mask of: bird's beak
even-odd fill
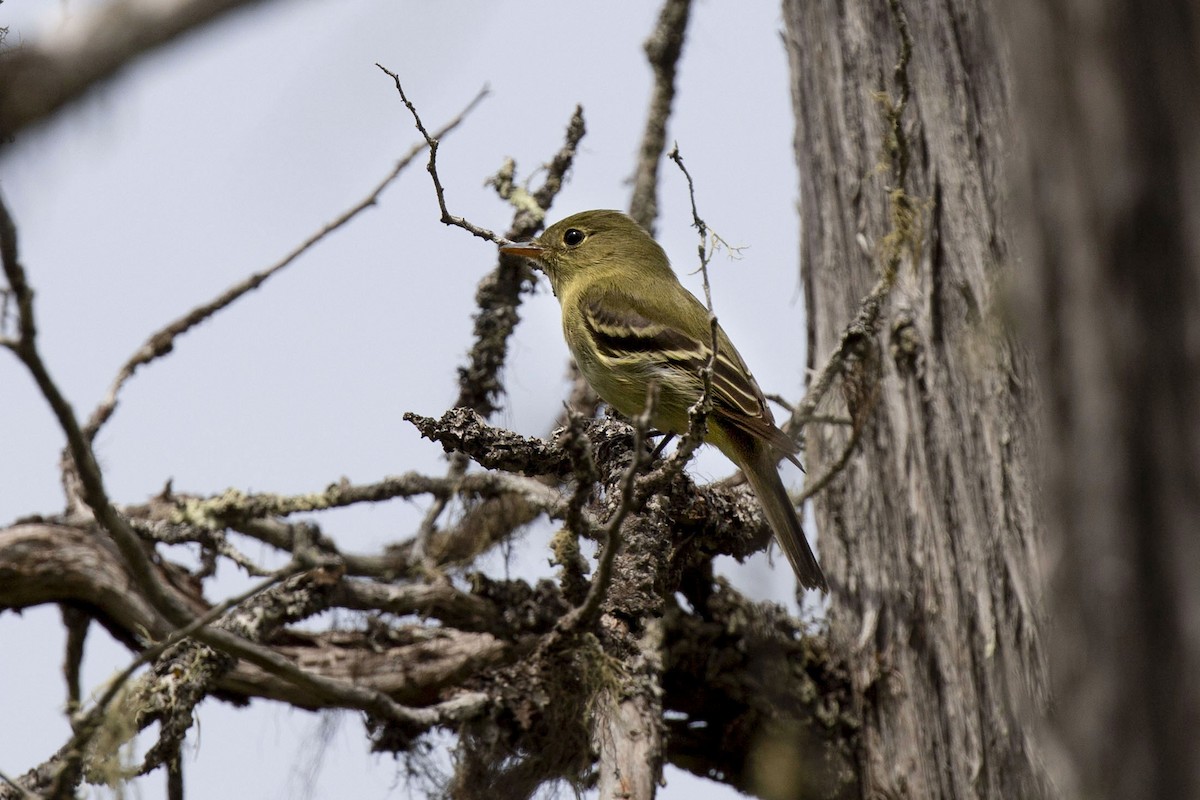
[[[539,259],[544,251],[543,247],[535,241],[530,241],[526,242],[515,242],[502,245],[499,249],[502,254],[513,256],[520,256],[533,259]]]

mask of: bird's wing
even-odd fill
[[[668,321],[652,318],[629,302],[613,302],[611,296],[586,300],[581,305],[584,324],[602,357],[615,361],[644,362],[646,353],[653,353],[657,365],[680,371],[699,386],[701,369],[707,364],[711,350],[709,342],[700,340]],[[726,335],[720,330],[712,380],[714,414],[717,419],[769,445],[783,456],[795,462],[796,444],[776,425],[761,389]]]

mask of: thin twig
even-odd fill
[[[806,420],[810,423],[844,426],[852,426],[856,423],[848,417],[835,415],[813,414]]]
[[[708,243],[708,227],[705,221],[699,216],[696,202],[694,182],[685,165],[677,141],[668,156],[678,167],[683,174],[687,183],[693,221],[692,226],[697,229],[699,237],[698,254],[702,276],[706,305],[711,316],[713,312],[713,307],[707,267],[711,259],[711,253]]]
[[[441,478],[422,478],[429,483],[429,493],[439,496],[456,492],[486,500],[503,498],[515,500],[529,510],[530,518],[542,512],[554,520],[564,520],[569,512],[569,503],[557,489],[540,480],[496,471],[470,473],[457,483]],[[196,501],[202,508],[184,524],[207,525],[227,525],[232,529],[284,551],[293,551],[295,529],[307,526],[315,530],[313,523],[286,524],[276,519],[241,517],[235,506],[227,511],[218,504],[205,507],[205,501]],[[412,541],[399,543],[381,555],[362,555],[339,552],[332,541],[315,533],[313,537],[321,553],[342,560],[349,575],[367,576],[388,580],[410,575]],[[592,537],[600,526],[586,510],[581,516],[580,531]],[[437,550],[446,548],[444,542]]]
[[[191,621],[191,614],[178,599],[165,590],[155,577],[154,568],[139,539],[128,523],[113,507],[104,488],[102,476],[90,444],[82,433],[72,408],[50,375],[37,349],[33,296],[23,268],[19,261],[15,226],[4,202],[0,198],[0,259],[10,287],[17,299],[20,336],[11,348],[28,370],[48,403],[67,439],[67,446],[78,473],[84,500],[92,510],[101,526],[112,535],[138,587],[143,590],[152,604],[174,624],[183,625]]]
[[[76,606],[64,604],[60,606],[63,623],[67,633],[64,657],[63,670],[68,696],[67,707],[72,714],[79,708],[82,698],[80,670],[84,656],[84,646],[90,626],[91,618],[87,612]]]
[[[794,501],[794,505],[799,506],[825,488],[847,465],[866,427],[865,423],[853,426],[849,439],[838,458],[819,478],[806,482],[801,494]]]
[[[829,414],[812,414],[807,419],[807,423],[813,423],[848,426],[853,425],[854,421],[848,417]],[[789,419],[794,412],[797,406],[779,394],[765,394],[766,399],[783,408],[788,413]]]
[[[410,553],[410,565],[414,567],[420,566],[430,573],[434,570],[430,552],[430,544],[437,529],[437,522],[449,503],[452,493],[434,496],[424,515],[414,538],[414,545]],[[448,483],[457,484],[466,473],[470,461],[463,453],[452,453],[449,458],[450,462],[445,479]]]
[[[137,369],[171,352],[178,337],[223,310],[285,268],[329,235],[344,226],[365,210],[375,205],[383,192],[428,145],[424,142],[413,146],[367,196],[312,235],[277,262],[230,287],[214,299],[193,309],[150,336],[138,351],[121,367],[104,400],[93,412],[84,430],[87,441],[92,442],[100,428],[107,422],[116,409],[119,393]],[[485,86],[459,113],[436,132],[436,137],[444,136],[460,125],[468,114],[487,96],[489,90]]]
[[[0,288],[0,346],[10,349],[15,346],[16,340],[3,335],[3,332],[8,328],[10,319],[12,315],[10,308],[10,302],[13,298],[13,294],[8,288]]]
[[[173,520],[150,515],[142,515],[137,512],[145,507],[126,507],[124,511],[144,538],[168,545],[194,543],[200,546],[201,569],[193,573],[195,579],[203,580],[213,575],[219,558],[224,557],[242,569],[251,577],[266,577],[273,574],[272,570],[261,567],[229,542],[224,531],[211,525],[186,524]],[[175,502],[181,502],[183,498],[173,497],[157,498],[158,504],[172,507],[173,512]]]
[[[677,142],[668,155],[675,162],[686,178],[694,226],[699,235],[698,254],[710,330],[710,353],[700,372],[702,391],[695,404],[689,408],[689,430],[678,446],[671,461],[678,462],[680,469],[703,442],[707,431],[707,415],[712,411],[712,384],[714,367],[718,356],[719,340],[719,323],[714,311],[708,271],[712,250],[707,246],[709,229],[706,223],[698,214],[693,180],[683,161]]]
[[[2,343],[19,357],[22,357],[22,350],[32,346],[36,336],[36,324],[32,306],[33,293],[28,284],[24,271],[19,262],[16,227],[5,205],[0,198],[0,258],[9,287],[6,297],[15,300],[17,319],[17,338],[5,338]]]
[[[585,433],[586,418],[564,402],[564,412],[567,422],[561,442],[570,455],[574,484],[567,507],[564,526],[550,542],[555,561],[560,565],[559,583],[565,598],[573,604],[580,604],[586,598],[588,583],[586,576],[589,566],[579,547],[584,508],[593,497],[600,475],[591,441]]]
[[[596,483],[599,479],[599,474],[591,444],[583,429],[585,418],[566,405],[565,411],[568,422],[566,436],[566,448],[571,455],[572,466],[576,485],[567,506],[567,513],[564,521],[571,532],[576,536],[580,533],[583,509],[591,497]]]
[[[445,191],[437,172],[436,163],[437,152],[440,144],[438,137],[430,134],[424,125],[415,106],[406,95],[398,74],[377,63],[379,69],[392,78],[402,101],[413,117],[417,128],[425,140],[429,150],[429,161],[427,167],[432,179],[441,213],[441,221],[445,224],[460,227],[478,237],[497,244],[503,244],[505,240],[498,238],[494,232],[477,226],[463,218],[450,214],[445,199]]]

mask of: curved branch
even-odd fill
[[[260,0],[112,0],[92,14],[82,30],[68,38],[31,43],[6,52],[0,60],[0,138],[11,138],[19,131],[51,116],[146,53],[200,28],[231,12],[259,4]]]

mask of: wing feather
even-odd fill
[[[582,303],[584,324],[600,355],[611,362],[626,362],[632,365],[645,363],[645,353],[655,353],[657,365],[678,371],[698,383],[701,369],[708,363],[710,346],[674,326],[650,319],[627,305],[607,304],[593,299]],[[714,415],[724,422],[754,438],[765,442],[782,455],[796,463],[797,446],[775,423],[762,391],[744,363],[726,337],[719,337],[718,351],[713,370]]]

